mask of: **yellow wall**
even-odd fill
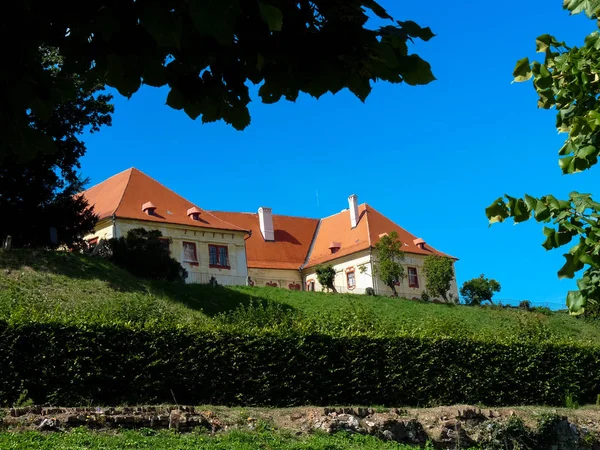
[[[188,272],[187,282],[193,283],[195,282],[206,283],[213,275],[221,285],[245,285],[248,274],[244,239],[245,233],[240,231],[229,231],[213,230],[169,224],[157,224],[153,222],[117,218],[113,227],[112,219],[98,222],[95,233],[85,237],[89,240],[94,237],[102,239],[109,239],[113,237],[123,237],[132,229],[142,227],[149,230],[159,230],[164,237],[171,238],[170,246],[171,256],[182,264]],[[229,259],[230,269],[209,268],[209,244],[213,244],[227,246]],[[184,261],[183,254],[183,241],[196,243],[198,265],[194,265]]]
[[[100,240],[107,240],[113,237],[113,228],[112,219],[105,220],[99,221],[96,225],[94,233],[88,235],[83,238],[87,241],[94,238],[98,238]]]
[[[254,283],[254,286],[264,286],[268,283],[277,283],[280,288],[290,289],[290,284],[298,284],[302,291],[302,278],[299,270],[266,269],[258,268],[248,268],[249,276]]]
[[[369,250],[365,250],[357,253],[333,260],[326,264],[331,264],[336,271],[335,284],[337,292],[364,294],[367,287],[372,287],[378,295],[392,295],[391,289],[375,276],[373,276],[372,269],[373,265],[371,261],[372,257]],[[410,299],[416,298],[420,299],[422,293],[425,289],[426,280],[423,270],[425,255],[405,254],[405,258],[402,264],[404,266],[406,277],[400,285],[395,287],[399,296]],[[303,270],[304,285],[311,280],[315,280],[315,290],[319,292],[322,288],[318,282],[314,268]],[[419,288],[414,288],[409,287],[408,273],[407,268],[412,267],[417,268],[417,274],[419,282]],[[346,270],[353,267],[355,271],[356,287],[350,290],[347,285]],[[458,298],[458,291],[455,277],[451,284],[450,293],[456,298]],[[359,271],[360,266],[364,267],[364,272]]]
[[[367,287],[373,287],[372,274],[372,270],[370,262],[370,250],[365,250],[353,254],[330,261],[326,265],[332,264],[336,272],[336,275],[334,284],[338,292],[349,292],[353,293],[364,294]],[[311,267],[303,271],[304,284],[311,280],[315,280],[315,291],[321,291],[322,287],[318,282],[316,275],[315,267]],[[353,289],[348,289],[347,283],[346,270],[354,267],[354,272],[357,286]],[[364,273],[360,271],[359,266],[364,265],[365,269]]]
[[[402,264],[405,270],[405,277],[400,286],[395,286],[399,296],[411,299],[415,298],[420,299],[423,291],[426,291],[426,278],[423,269],[425,259],[425,255],[410,254],[406,253]],[[412,267],[416,268],[419,282],[419,288],[413,288],[409,287],[408,272],[407,267]],[[391,289],[384,284],[381,280],[375,278],[375,289],[383,295],[391,295],[392,293]],[[450,292],[454,298],[458,299],[458,290],[455,276],[451,283]],[[437,300],[442,300],[441,298],[437,298]]]

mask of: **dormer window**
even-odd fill
[[[151,201],[144,203],[142,206],[142,211],[146,213],[148,215],[154,215],[156,208],[156,207]]]
[[[415,245],[416,246],[421,249],[425,249],[425,246],[426,242],[421,238],[416,238],[418,239],[414,239],[413,242]]]
[[[194,206],[194,207],[188,209],[187,212],[187,216],[191,219],[196,221],[200,220],[200,218],[201,210],[198,208]]]
[[[329,248],[331,252],[331,254],[335,254],[336,253],[340,250],[341,246],[341,243],[339,242],[331,242]]]

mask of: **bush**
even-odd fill
[[[54,323],[0,323],[0,377],[0,398],[6,406],[16,402],[24,391],[37,404],[81,405],[90,403],[103,405],[169,403],[175,397],[182,404],[235,404],[272,406],[350,404],[406,405],[461,404],[483,403],[487,405],[528,404],[564,405],[567,393],[575,393],[582,403],[595,402],[600,387],[600,348],[571,343],[557,344],[524,338],[505,343],[448,337],[378,334],[367,324],[359,330],[346,330],[338,326],[334,335],[290,327],[284,311],[275,311],[281,326],[260,330],[245,321],[238,326],[225,324],[209,329],[164,325],[151,326],[77,325]],[[268,307],[259,312],[260,317],[270,314]]]
[[[369,296],[375,296],[375,292],[373,288],[371,287],[367,287],[365,291],[365,294]]]
[[[427,291],[423,291],[421,295],[421,301],[424,302],[428,302],[430,301],[430,297]]]
[[[464,299],[467,305],[479,306],[483,302],[488,301],[493,304],[492,299],[495,292],[500,292],[501,288],[500,284],[495,280],[486,278],[482,273],[479,278],[474,278],[463,283],[462,287],[460,289],[460,294]]]
[[[118,266],[141,278],[157,280],[178,281],[184,281],[187,276],[187,272],[178,261],[172,258],[161,241],[162,233],[157,230],[147,230],[143,228],[138,228],[129,231],[126,237],[110,239],[100,254],[110,260]]]
[[[527,311],[531,310],[531,302],[527,300],[521,300],[519,304],[519,308],[522,309],[527,310]]]

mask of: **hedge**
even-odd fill
[[[582,403],[594,402],[600,390],[600,348],[573,344],[562,345],[530,342],[503,344],[456,338],[421,338],[408,336],[374,337],[366,335],[338,336],[294,331],[248,332],[205,331],[173,327],[149,329],[121,326],[90,326],[53,323],[0,323],[0,399],[4,405],[12,405],[25,392],[37,404],[73,405],[90,404],[106,405],[163,403],[285,406],[306,404],[319,405],[345,404],[421,406],[480,402],[486,405],[544,404],[561,406],[569,392]]]

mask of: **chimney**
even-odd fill
[[[351,194],[348,199],[349,203],[349,207],[351,224],[351,228],[355,228],[357,226],[359,218],[358,209],[358,202],[357,195],[355,194]]]
[[[272,209],[265,207],[260,207],[258,211],[260,228],[262,234],[265,241],[274,241],[274,231],[272,213]]]
[[[151,202],[146,202],[146,203],[142,205],[142,211],[146,213],[148,215],[153,215],[156,209],[156,206]]]

